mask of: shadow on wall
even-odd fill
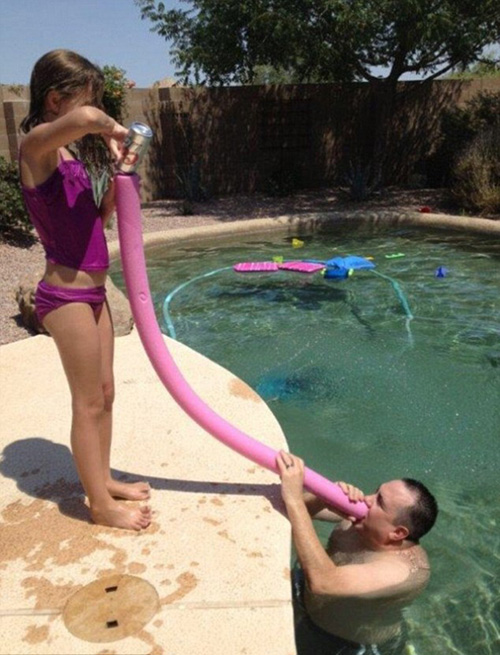
[[[405,184],[434,149],[439,136],[441,118],[444,111],[456,105],[467,92],[472,82],[452,81],[444,83],[398,83],[393,94],[380,84],[327,84],[256,86],[217,88],[162,88],[157,90],[157,99],[150,104],[144,114],[155,133],[147,167],[149,195],[155,198],[171,197],[199,201],[216,194],[251,193],[260,190],[275,195],[287,195],[299,189],[345,184],[349,176],[377,174],[382,185]]]

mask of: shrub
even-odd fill
[[[188,167],[178,167],[175,174],[179,183],[180,194],[183,199],[181,210],[183,215],[193,215],[195,212],[194,203],[199,202],[206,202],[209,198],[209,193],[206,188],[202,185],[201,179],[200,166],[198,162],[195,162]]]
[[[103,107],[107,114],[108,114],[121,124],[126,119],[126,102],[127,90],[135,86],[134,82],[126,78],[126,74],[124,70],[113,66],[103,66],[104,82]]]
[[[500,213],[500,122],[494,127],[479,133],[461,155],[454,168],[453,175],[452,193],[461,206],[472,211],[479,211],[481,215],[495,214]]]
[[[500,122],[500,92],[490,93],[479,93],[466,103],[464,107],[458,107],[444,113],[441,125],[441,137],[433,155],[428,159],[426,167],[429,184],[435,187],[449,186],[452,184],[453,170],[462,153],[466,150],[478,134],[492,127]]]
[[[356,201],[364,201],[368,199],[373,195],[375,191],[380,185],[381,176],[380,171],[374,173],[373,166],[369,163],[366,164],[359,162],[349,162],[349,170],[345,177],[346,182],[348,186],[348,194],[351,200]]]
[[[32,237],[32,226],[25,208],[21,192],[18,168],[16,163],[7,162],[3,157],[0,157],[0,236],[6,240],[19,240],[28,236]]]

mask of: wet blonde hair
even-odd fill
[[[45,122],[43,117],[45,99],[49,91],[54,90],[65,96],[69,97],[90,86],[92,104],[102,109],[102,98],[104,90],[104,76],[101,70],[81,55],[69,50],[58,49],[49,52],[42,56],[36,63],[31,74],[30,85],[30,106],[28,115],[22,121],[20,127],[25,134],[38,124]]]

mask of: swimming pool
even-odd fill
[[[233,371],[262,395],[282,425],[292,451],[302,456],[310,467],[332,479],[348,479],[369,491],[388,478],[405,476],[420,478],[437,494],[442,510],[438,524],[425,541],[433,562],[433,578],[424,598],[413,606],[408,615],[414,649],[421,655],[482,653],[492,655],[499,646],[498,630],[500,609],[498,597],[500,511],[495,503],[500,455],[500,304],[497,296],[500,279],[500,247],[491,239],[438,232],[402,230],[373,235],[369,230],[302,237],[303,247],[293,249],[290,238],[245,239],[243,244],[232,241],[150,248],[147,253],[148,271],[159,322],[165,326],[162,309],[166,294],[193,279],[173,296],[167,308],[178,339]],[[340,282],[298,273],[238,274],[229,269],[199,277],[241,261],[269,260],[273,257],[325,259],[348,254],[374,257],[376,271],[398,282],[413,316],[411,320],[391,282],[368,271],[356,271],[349,279]],[[117,268],[112,273],[116,283],[123,288]],[[444,267],[444,277],[435,276],[439,267]]]

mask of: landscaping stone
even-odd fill
[[[38,282],[43,274],[39,272],[24,279],[19,285],[15,294],[16,301],[19,308],[21,320],[22,324],[28,329],[36,334],[46,334],[46,331],[40,323],[35,312],[35,293]],[[112,280],[108,276],[106,284],[107,297],[113,321],[115,336],[123,336],[130,333],[134,323],[129,304],[127,299],[121,290],[116,287]]]

